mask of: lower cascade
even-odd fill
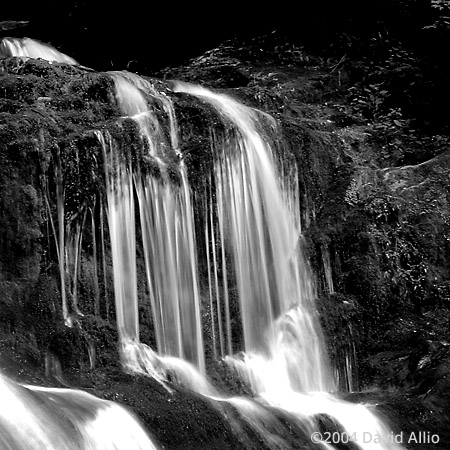
[[[93,129],[91,133],[101,147],[103,161],[97,165],[104,180],[105,196],[99,195],[91,209],[100,212],[102,237],[107,225],[113,270],[116,317],[122,363],[126,371],[152,377],[171,395],[171,382],[175,382],[203,396],[219,410],[223,404],[231,405],[270,449],[290,448],[281,435],[277,435],[278,412],[298,424],[311,436],[318,430],[317,418],[326,415],[362,449],[401,449],[401,445],[392,440],[391,432],[370,406],[346,402],[335,396],[336,386],[315,307],[315,281],[302,250],[302,226],[297,172],[303,170],[293,161],[283,161],[276,146],[277,122],[267,114],[244,105],[231,97],[193,84],[172,81],[169,88],[158,88],[151,81],[128,72],[106,72],[114,89],[115,102],[121,113],[115,130]],[[99,399],[82,391],[19,385],[1,375],[0,441],[2,448],[16,450],[57,449],[153,449],[158,447],[130,412],[117,404]],[[66,325],[71,326],[77,315],[76,290],[78,261],[88,209],[68,221],[62,176],[56,178],[57,222],[53,225],[63,290],[71,286],[71,292],[61,292]],[[181,151],[183,134],[177,121],[177,100],[188,98],[209,110],[221,126],[208,130],[211,137],[207,168],[194,183],[189,163]],[[5,39],[0,46],[0,56],[38,57],[76,65],[74,60],[42,44],[29,40]],[[231,374],[248,387],[253,397],[223,395],[207,378],[207,357],[222,361]],[[140,296],[139,264],[143,268],[154,330],[156,349],[140,342]],[[116,129],[131,124],[139,131],[132,146],[121,141]],[[317,440],[317,448],[334,449],[334,441]],[[106,244],[102,241],[95,244],[99,249]],[[97,217],[92,213],[92,229]],[[363,439],[368,434],[377,439]]]
[[[129,411],[115,403],[99,399],[83,391],[18,385],[0,374],[0,392],[2,399],[2,405],[0,409],[0,443],[2,449],[33,450],[155,450],[158,449],[148,434]]]

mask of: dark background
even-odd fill
[[[78,60],[82,64],[101,70],[125,69],[128,65],[131,71],[138,61],[141,69],[152,71],[171,65],[177,65],[192,57],[196,56],[226,40],[236,36],[250,36],[275,28],[287,28],[282,19],[283,15],[260,6],[258,11],[254,9],[240,11],[237,5],[211,6],[205,9],[188,3],[178,5],[171,2],[147,2],[131,0],[122,4],[103,0],[83,1],[52,1],[36,2],[24,8],[21,2],[0,11],[0,20],[28,20],[30,25],[2,34],[20,37],[25,36],[38,39],[51,44]]]
[[[312,1],[261,3],[255,5],[243,2],[211,3],[207,8],[186,2],[181,5],[170,2],[156,2],[133,0],[121,3],[98,0],[40,1],[28,2],[20,0],[1,6],[0,20],[29,20],[28,26],[3,32],[3,36],[31,37],[51,44],[76,59],[82,64],[100,70],[120,70],[128,67],[131,71],[148,73],[169,66],[176,66],[230,38],[246,38],[275,30],[287,35],[289,39],[323,50],[340,45],[347,35],[357,39],[366,40],[378,35],[385,39],[394,39],[398,37],[422,51],[429,52],[429,43],[421,28],[434,20],[429,0],[374,0]]]

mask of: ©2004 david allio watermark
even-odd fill
[[[321,443],[334,444],[354,442],[355,443],[378,443],[389,442],[401,444],[435,444],[439,443],[440,439],[439,435],[424,431],[420,431],[411,433],[401,432],[397,433],[391,432],[385,435],[378,435],[370,432],[354,433],[352,434],[344,432],[314,432],[311,436],[311,441],[315,443]]]

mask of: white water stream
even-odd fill
[[[225,95],[185,83],[175,83],[173,91],[190,95],[212,106],[224,123],[234,131],[227,140],[215,142],[212,176],[215,187],[215,201],[208,200],[206,248],[209,265],[209,293],[218,292],[219,279],[225,293],[228,285],[227,261],[232,261],[237,287],[245,349],[238,358],[232,354],[229,296],[217,296],[218,325],[221,354],[227,354],[225,360],[252,389],[256,399],[226,398],[217,393],[205,377],[196,241],[190,189],[184,164],[178,164],[179,182],[175,184],[167,175],[167,166],[179,157],[178,136],[173,106],[168,96],[158,92],[147,80],[126,72],[110,73],[115,83],[117,101],[124,119],[133,119],[138,125],[148,157],[158,165],[160,174],[156,177],[145,173],[131,161],[107,132],[95,132],[104,150],[105,169],[107,184],[107,211],[113,263],[117,319],[124,364],[129,370],[148,374],[165,385],[166,374],[171,371],[180,383],[219,403],[231,403],[272,448],[284,448],[283,439],[268,431],[276,420],[264,406],[278,407],[314,431],[314,416],[325,414],[337,420],[364,450],[392,450],[402,448],[390,439],[389,430],[370,408],[341,401],[331,394],[335,385],[323,346],[322,336],[314,306],[314,284],[307,264],[302,255],[297,184],[284,181],[263,130],[262,114]],[[74,391],[28,389],[9,385],[2,377],[4,394],[20,409],[9,424],[24,423],[23,435],[35,439],[36,447],[14,441],[13,449],[73,449],[70,445],[57,447],[53,439],[64,435],[54,414],[45,419],[55,427],[55,435],[43,432],[41,418],[22,404],[31,391],[44,396],[68,412],[69,420],[78,427],[74,439],[93,439],[92,450],[115,448],[109,442],[95,441],[97,435],[107,438],[103,418],[107,416],[109,424],[124,417],[122,410],[98,400],[99,408],[87,426],[78,424],[79,405],[86,397]],[[159,354],[139,342],[138,288],[136,261],[136,209],[139,213],[147,279]],[[3,53],[36,57],[35,49],[40,47],[27,41],[2,40]],[[131,427],[137,441],[132,445],[126,440],[116,448],[137,449],[152,448],[132,422]],[[40,57],[74,63],[55,53],[36,49]],[[368,432],[374,438],[367,442],[362,439]],[[124,436],[114,433],[113,439],[121,440]],[[161,119],[158,109],[164,111],[165,118]],[[93,415],[88,407],[87,416]]]

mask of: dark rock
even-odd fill
[[[165,78],[177,77],[211,85],[271,114],[278,120],[280,134],[270,136],[285,165],[297,162],[306,250],[318,279],[318,301],[333,360],[339,361],[343,353],[352,350],[359,365],[361,387],[374,392],[372,399],[409,431],[422,426],[432,430],[448,430],[448,393],[450,292],[448,288],[450,248],[449,170],[450,162],[449,150],[437,145],[428,153],[434,156],[417,164],[400,164],[402,156],[387,155],[375,138],[378,126],[357,115],[345,102],[349,79],[345,73],[332,72],[325,59],[308,55],[302,48],[276,43],[270,51],[261,55],[255,42],[247,48],[224,46],[193,61],[189,66],[164,71]],[[101,284],[93,283],[93,231],[86,232],[82,247],[78,305],[85,317],[75,316],[76,327],[68,329],[62,323],[59,274],[56,246],[50,218],[56,223],[56,176],[60,163],[65,181],[66,217],[76,217],[81,208],[96,209],[104,192],[103,155],[94,130],[107,130],[128,149],[125,157],[140,161],[144,170],[158,172],[135,141],[140,133],[133,121],[120,117],[109,75],[62,64],[12,58],[0,61],[0,323],[3,345],[11,353],[5,363],[20,381],[46,383],[44,364],[47,351],[59,359],[67,385],[81,386],[102,397],[117,401],[133,408],[166,448],[265,448],[255,432],[242,423],[232,407],[216,408],[203,398],[178,388],[170,395],[156,382],[123,374],[118,363],[117,338],[114,321],[111,258],[106,253]],[[201,193],[212,159],[208,127],[213,126],[219,137],[231,132],[206,105],[170,91],[170,83],[158,81],[175,102],[181,137],[181,148],[193,189]],[[249,394],[248,389],[216,362],[208,364],[214,380],[228,393]],[[292,444],[309,448],[304,433],[295,429],[291,437]],[[323,416],[319,425],[331,430],[339,427]],[[93,297],[101,294],[103,303],[96,312]],[[143,340],[154,344],[154,335],[145,330]],[[147,298],[143,281],[138,288],[142,298]],[[201,276],[206,278],[205,262],[200,261]],[[284,431],[294,427],[283,417]],[[91,348],[95,348],[95,365],[90,360]],[[242,336],[237,336],[233,345],[240,347]],[[351,397],[359,402],[365,395]],[[323,261],[328,253],[329,267]],[[335,292],[330,291],[329,276]],[[140,279],[146,278],[141,267]]]

